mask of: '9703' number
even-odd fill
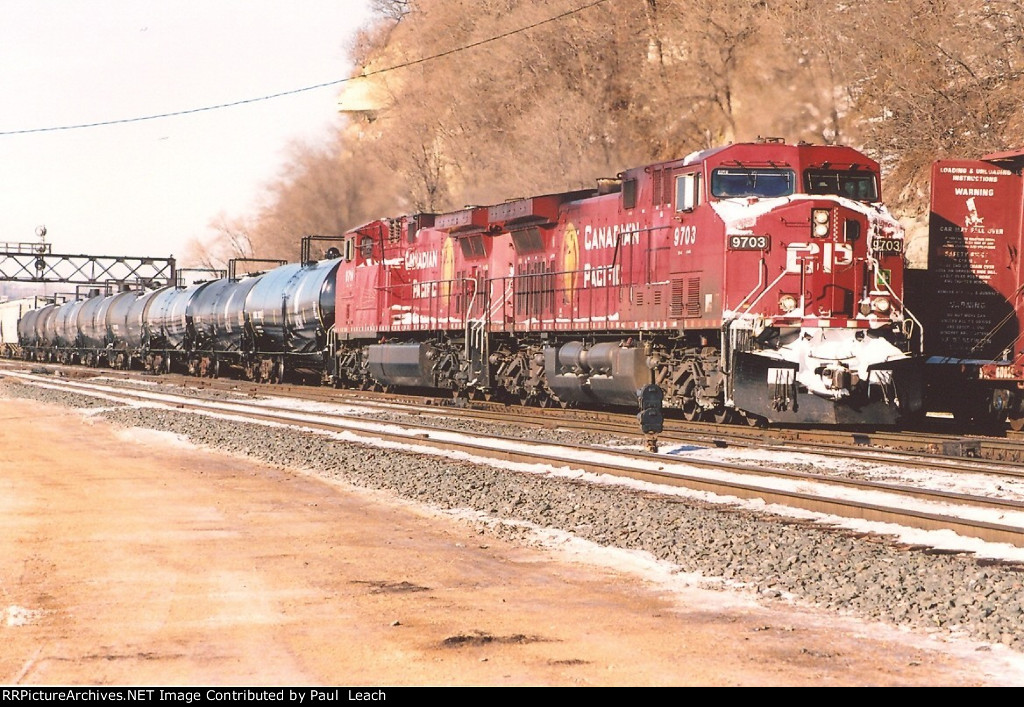
[[[770,237],[766,235],[731,235],[728,239],[728,248],[731,250],[767,250],[770,245]]]
[[[897,254],[903,252],[903,240],[899,239],[873,238],[871,242],[871,247],[872,251],[882,254]]]

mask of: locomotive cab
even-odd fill
[[[672,286],[673,308],[685,349],[670,345],[663,354],[659,379],[671,383],[666,405],[678,404],[688,416],[728,417],[735,410],[751,420],[890,424],[921,409],[919,372],[907,336],[916,325],[902,304],[903,230],[880,203],[878,164],[850,148],[769,142],[716,148],[673,162],[633,171],[641,181],[639,194],[649,193],[655,209],[670,213],[665,222],[672,233],[667,277]]]

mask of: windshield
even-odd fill
[[[711,186],[713,195],[720,198],[737,197],[775,197],[791,195],[794,191],[794,172],[788,169],[720,168],[712,172]]]
[[[859,201],[874,202],[878,200],[875,176],[872,172],[857,171],[807,170],[805,176],[808,194],[819,195],[825,194],[842,196]]]

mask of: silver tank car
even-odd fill
[[[33,310],[37,307],[37,300],[33,297],[6,301],[0,304],[0,344],[5,355],[14,355],[20,347],[19,324],[22,318],[28,311]]]
[[[214,313],[212,327],[215,340],[214,346],[220,351],[232,351],[234,346],[241,346],[240,342],[244,340],[244,336],[247,331],[246,323],[245,304],[249,294],[258,282],[262,275],[245,278],[234,283],[224,294],[222,304]],[[251,346],[251,341],[247,343]]]
[[[79,346],[79,339],[78,318],[79,312],[88,300],[76,300],[61,305],[56,315],[57,345],[60,349],[68,350],[75,349]]]
[[[105,319],[107,344],[109,355],[109,364],[113,367],[123,369],[131,367],[133,350],[124,336],[128,329],[128,318],[133,304],[144,294],[140,291],[126,291],[112,296],[106,309]]]
[[[35,322],[38,317],[41,310],[37,309],[33,309],[24,313],[18,324],[18,336],[21,346],[26,348],[34,346],[37,342],[35,331]]]
[[[212,282],[206,287],[199,291],[189,304],[189,312],[196,335],[196,349],[225,353],[242,352],[246,347],[244,303],[248,294],[259,280],[258,276],[236,280],[223,279]]]
[[[324,336],[334,321],[335,275],[341,260],[333,259],[305,265],[293,264],[282,266],[262,275],[246,297],[245,311],[256,338],[256,347],[260,352],[302,354],[316,352],[324,346]]]
[[[59,305],[53,304],[49,304],[40,309],[34,323],[36,345],[40,347],[49,347],[54,345],[56,337],[56,329],[53,321]]]
[[[128,291],[117,294],[110,298],[110,302],[107,308],[105,321],[107,332],[107,341],[116,349],[124,349],[127,345],[125,336],[128,326],[127,322],[133,303],[144,294],[140,291]]]
[[[191,345],[188,315],[188,305],[197,292],[211,283],[207,282],[182,289],[168,288],[159,291],[151,300],[144,318],[150,350],[186,351]]]
[[[147,292],[132,300],[126,313],[125,328],[121,333],[121,337],[125,344],[126,349],[137,352],[141,351],[146,343],[147,328],[145,324],[146,318],[150,305],[156,296],[165,291],[172,288],[164,288]]]
[[[106,313],[111,297],[98,296],[86,301],[84,305],[79,309],[77,318],[81,348],[95,350],[104,350],[107,342]]]

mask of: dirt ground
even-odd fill
[[[590,555],[514,546],[479,533],[464,521],[306,475],[190,448],[158,434],[125,433],[62,408],[5,398],[0,406],[0,683],[7,685],[344,685],[705,686],[974,685],[1023,684],[1002,660],[1001,647],[980,649],[781,606],[761,607],[731,592],[665,585]]]

